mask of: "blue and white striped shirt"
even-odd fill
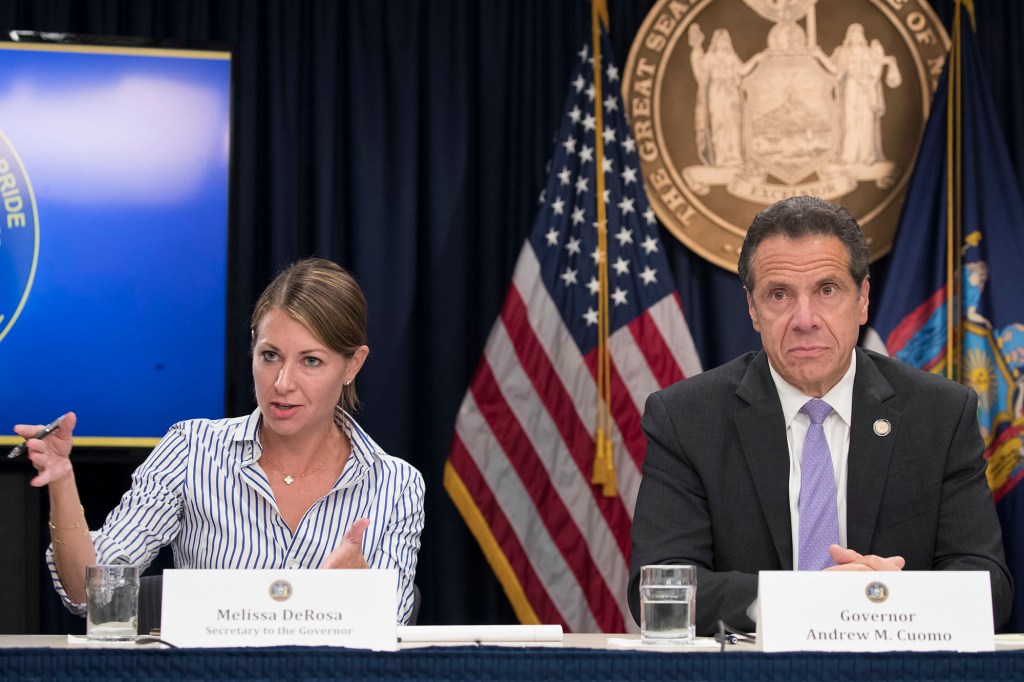
[[[92,533],[99,564],[136,564],[144,571],[164,545],[171,544],[176,568],[201,569],[231,569],[316,568],[337,547],[353,521],[364,516],[371,520],[362,542],[362,553],[371,568],[397,568],[399,573],[397,622],[405,623],[413,609],[413,582],[424,519],[422,476],[411,464],[385,454],[349,415],[339,408],[335,418],[352,444],[352,452],[336,484],[305,513],[294,535],[278,511],[268,478],[257,465],[262,452],[259,436],[261,413],[258,408],[249,416],[218,420],[195,419],[175,424],[133,475],[133,483],[99,530]],[[84,615],[84,604],[71,604],[57,574],[51,545],[45,555],[56,589],[70,610]]]

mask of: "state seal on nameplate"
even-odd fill
[[[293,594],[293,589],[292,585],[289,581],[282,579],[277,579],[272,582],[268,589],[269,596],[275,601],[280,602],[287,601]]]
[[[711,262],[734,271],[747,226],[757,212],[780,199],[807,193],[842,203],[856,216],[865,231],[873,260],[889,252],[926,117],[950,44],[943,27],[925,0],[660,0],[647,16],[632,45],[623,82],[623,91],[649,198],[659,218],[678,239]]]

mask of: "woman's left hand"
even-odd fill
[[[320,567],[324,569],[347,568],[369,568],[361,552],[361,545],[363,536],[370,522],[368,518],[361,518],[356,520],[348,530],[338,547],[325,558]]]

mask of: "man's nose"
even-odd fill
[[[811,329],[817,326],[819,317],[813,302],[810,297],[799,297],[795,300],[792,321],[792,326],[799,329]]]

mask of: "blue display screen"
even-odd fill
[[[225,339],[229,188],[231,69],[229,53],[0,43],[0,442],[21,442],[10,430],[14,423],[47,423],[70,409],[78,413],[77,439],[94,445],[141,445],[132,439],[158,439],[175,420],[223,416],[225,400]]]

